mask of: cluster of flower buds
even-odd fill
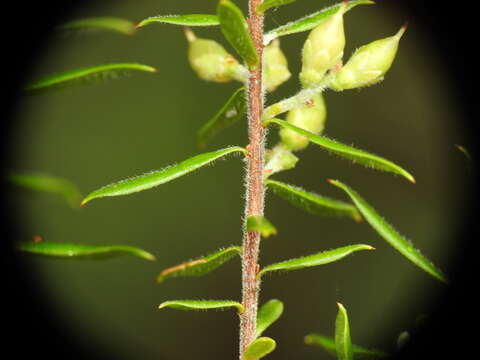
[[[287,60],[280,47],[280,43],[279,39],[274,39],[269,45],[265,47],[264,52],[264,65],[265,87],[268,92],[273,92],[278,86],[282,84],[290,78],[291,74],[288,68],[288,64]]]
[[[406,29],[405,25],[393,36],[374,41],[357,49],[349,60],[334,76],[329,85],[333,90],[341,90],[357,88],[374,84],[380,82],[385,74],[391,66],[397,52],[399,42]]]
[[[314,96],[311,100],[302,107],[289,111],[286,118],[286,121],[291,124],[308,131],[316,134],[320,134],[324,128],[327,112],[325,102],[321,94],[319,94]],[[292,151],[298,151],[307,147],[309,143],[308,138],[284,127],[280,131],[281,142],[284,147]]]
[[[201,79],[214,82],[228,82],[234,80],[244,81],[247,77],[246,70],[234,57],[225,50],[223,46],[213,40],[197,38],[189,28],[185,28],[185,34],[189,43],[188,56],[189,61],[193,69]]]
[[[342,59],[345,43],[345,36],[344,31],[343,16],[346,10],[347,2],[345,1],[340,7],[336,13],[320,24],[316,28],[311,31],[304,44],[302,57],[302,70],[300,74],[300,80],[303,87],[314,87],[319,85],[324,78],[327,71],[336,66]]]

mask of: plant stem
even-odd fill
[[[246,220],[247,216],[263,215],[264,201],[264,182],[263,178],[265,129],[262,127],[263,97],[262,70],[263,40],[263,16],[256,13],[256,8],[263,0],[249,0],[249,22],[250,32],[260,60],[257,70],[250,71],[248,86],[248,126],[249,138],[246,180],[246,200],[242,263],[242,301],[245,311],[240,317],[240,359],[242,359],[245,349],[255,338],[259,288],[260,284],[257,278],[260,232],[246,231]]]

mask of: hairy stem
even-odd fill
[[[249,138],[246,180],[247,186],[245,216],[245,228],[243,244],[242,265],[242,301],[245,311],[240,317],[240,359],[242,359],[245,349],[255,338],[259,288],[260,284],[257,278],[260,232],[246,231],[246,220],[247,216],[263,215],[264,201],[264,184],[263,175],[265,130],[262,126],[263,99],[262,76],[263,32],[263,16],[256,13],[256,8],[263,0],[249,0],[249,22],[250,32],[260,59],[259,67],[255,70],[250,71],[248,83],[248,123]]]

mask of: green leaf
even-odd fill
[[[236,255],[241,254],[241,247],[228,247],[230,248],[223,249],[204,257],[191,261],[163,270],[157,278],[157,283],[163,282],[164,280],[172,277],[191,276],[202,276],[216,269],[224,263],[228,261]]]
[[[284,306],[281,301],[276,299],[272,299],[261,306],[259,310],[257,315],[256,334],[256,339],[272,324],[279,319],[283,312]]]
[[[258,273],[257,278],[268,272],[283,270],[296,270],[331,263],[340,260],[349,255],[357,251],[364,250],[374,250],[374,248],[368,245],[360,244],[356,244],[318,253],[316,254],[289,260],[270,265],[264,268]]]
[[[274,193],[288,201],[292,204],[312,214],[323,216],[333,216],[340,217],[345,216],[353,218],[355,221],[360,222],[362,218],[356,207],[345,202],[331,199],[314,193],[308,192],[298,187],[277,181],[268,179],[265,183]]]
[[[155,257],[151,254],[141,249],[132,246],[116,245],[94,245],[86,244],[62,243],[44,242],[46,241],[36,242],[30,241],[28,242],[21,242],[16,245],[18,250],[38,255],[60,258],[98,259],[113,257],[128,254],[143,258],[147,260],[155,260]]]
[[[243,313],[244,309],[243,305],[237,302],[228,300],[174,300],[172,301],[166,301],[159,305],[159,309],[163,308],[168,307],[180,310],[199,310],[220,309],[224,309],[228,308],[233,307],[237,308],[239,314]]]
[[[127,35],[132,35],[135,31],[135,25],[130,21],[125,19],[113,17],[93,17],[91,18],[87,18],[70,21],[60,26],[59,25],[59,30],[106,30],[115,32]]]
[[[273,339],[266,337],[262,337],[255,340],[251,343],[247,347],[243,355],[243,360],[257,360],[262,358],[274,351],[276,347],[276,343]]]
[[[72,208],[78,207],[82,196],[75,184],[68,180],[61,178],[45,174],[33,173],[15,173],[9,175],[8,179],[15,185],[32,190],[56,194],[62,196]]]
[[[260,232],[262,237],[267,238],[272,235],[276,235],[277,234],[277,230],[264,216],[258,215],[256,216],[248,216],[247,219],[247,231],[255,231]]]
[[[335,339],[336,353],[339,360],[353,360],[353,352],[350,334],[350,329],[347,311],[341,303],[337,303],[339,309],[337,315],[336,320],[335,335]]]
[[[217,13],[223,34],[237,52],[244,60],[250,69],[250,70],[255,70],[259,63],[259,58],[257,52],[250,34],[248,25],[242,12],[235,4],[228,0],[220,0],[217,9]]]
[[[323,136],[317,135],[293,125],[283,120],[273,118],[264,121],[264,124],[268,124],[272,122],[305,136],[313,143],[332,153],[351,160],[367,167],[400,175],[404,177],[411,182],[415,184],[415,180],[413,176],[405,170],[392,162],[383,158],[338,142]]]
[[[88,194],[81,203],[82,206],[94,199],[103,197],[118,196],[126,195],[145,190],[155,187],[170,181],[187,174],[214,161],[215,160],[233,152],[241,152],[245,154],[246,150],[240,147],[230,147],[221,150],[200,154],[183,161],[176,165],[171,166],[161,170],[151,172],[135,177],[123,180],[103,187]]]
[[[243,87],[236,90],[216,115],[201,128],[197,134],[198,144],[199,147],[204,148],[209,140],[216,135],[222,130],[232,125],[243,117],[247,110],[245,90]]]
[[[306,336],[304,340],[306,344],[313,345],[321,347],[326,350],[330,354],[336,357],[336,348],[335,341],[333,338],[313,333]],[[374,350],[366,349],[352,344],[352,348],[355,360],[371,360],[381,358],[388,357],[388,354],[378,350]]]
[[[329,180],[329,182],[345,191],[357,207],[365,219],[377,232],[384,239],[392,246],[408,259],[416,265],[431,275],[440,280],[446,282],[446,279],[442,273],[425,257],[416,249],[413,246],[411,242],[402,236],[389,224],[363,199],[353,189],[337,180]]]
[[[296,1],[297,0],[264,0],[263,2],[258,5],[256,11],[260,14],[262,14],[267,10],[271,8],[280,6],[292,3]]]
[[[59,74],[48,76],[32,82],[26,85],[26,90],[38,90],[48,88],[55,88],[73,85],[81,83],[88,83],[118,78],[119,76],[128,74],[133,71],[156,72],[157,70],[150,66],[133,63],[114,63],[116,64],[111,64],[96,66],[64,72]]]
[[[265,34],[264,39],[264,45],[266,45],[276,38],[281,36],[310,30],[316,27],[338,11],[342,2],[316,12],[297,20],[288,23],[272,30]],[[358,5],[363,5],[374,4],[374,1],[366,0],[350,0],[347,5],[347,11]]]
[[[136,27],[141,27],[155,23],[163,23],[179,25],[186,26],[212,26],[219,25],[219,20],[216,15],[206,14],[187,14],[183,15],[178,15],[156,16],[150,17],[141,21]]]

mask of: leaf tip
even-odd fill
[[[407,173],[406,177],[408,181],[409,181],[414,184],[416,184],[416,180],[411,174]]]
[[[188,27],[184,27],[184,33],[187,40],[190,43],[196,40],[196,37],[193,31]]]
[[[327,182],[335,186],[338,186],[338,180],[331,179],[327,179]]]
[[[355,211],[352,216],[354,221],[357,223],[361,223],[365,220],[363,218],[358,211]]]
[[[166,307],[167,305],[168,307],[168,302],[165,302],[161,303],[158,307],[158,309],[162,309]]]
[[[155,261],[157,260],[155,256],[153,254],[145,252],[143,257],[147,260],[151,261]]]

